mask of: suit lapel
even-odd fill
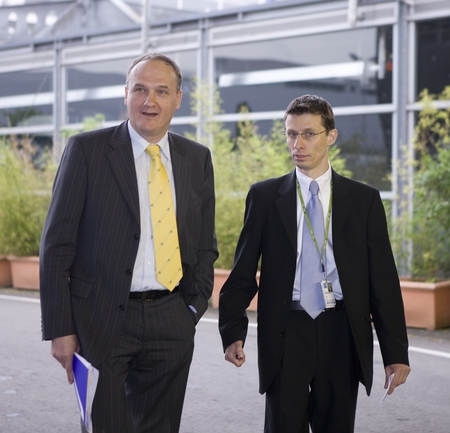
[[[341,231],[348,214],[352,206],[352,201],[350,197],[350,193],[345,185],[342,181],[343,178],[339,175],[333,170],[332,175],[332,192],[333,196],[332,203],[332,216],[333,236],[338,234]]]
[[[113,171],[115,177],[121,190],[137,221],[140,221],[139,199],[135,163],[132,148],[131,140],[128,131],[127,122],[123,122],[118,127],[110,139],[110,151],[105,154]]]
[[[296,199],[296,179],[295,170],[287,175],[278,191],[279,196],[275,202],[281,219],[294,251],[297,252],[297,222]]]
[[[189,202],[189,195],[181,192],[186,190],[185,186],[190,184],[189,178],[189,174],[192,168],[190,159],[187,157],[185,148],[177,137],[169,132],[169,143],[172,162],[172,167],[174,179],[176,195],[176,213],[177,221],[184,221]],[[178,224],[181,228],[184,224]]]

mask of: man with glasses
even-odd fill
[[[252,185],[247,197],[244,225],[237,246],[234,267],[220,294],[219,311],[219,324],[226,360],[239,367],[245,362],[244,344],[247,332],[248,321],[245,310],[258,291],[258,345],[260,392],[266,394],[265,433],[309,433],[309,425],[314,433],[353,433],[359,381],[364,385],[369,396],[373,379],[373,324],[377,333],[385,369],[385,388],[390,395],[397,386],[404,383],[409,373],[408,344],[402,299],[397,272],[389,240],[385,213],[379,192],[372,187],[341,176],[333,170],[328,161],[328,148],[336,142],[338,134],[332,109],[325,99],[313,95],[305,95],[292,100],[283,117],[289,151],[296,168],[289,174]],[[261,258],[260,284],[258,288],[255,276]]]

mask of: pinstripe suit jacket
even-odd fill
[[[48,340],[61,336],[77,334],[84,354],[95,366],[105,359],[121,329],[125,314],[140,235],[140,218],[138,190],[133,152],[126,121],[118,126],[79,134],[71,137],[64,151],[55,180],[52,199],[42,236],[40,254],[40,280],[43,340]],[[200,316],[206,311],[213,284],[213,264],[218,255],[214,230],[214,218],[215,204],[213,171],[210,152],[205,146],[169,132],[169,138],[176,191],[177,216],[183,272],[183,277],[180,283],[180,292],[187,304],[194,306]]]

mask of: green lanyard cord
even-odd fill
[[[332,199],[332,185],[330,182],[330,195],[326,225],[325,235],[324,242],[322,247],[322,251],[320,251],[316,238],[314,234],[310,220],[308,216],[306,208],[299,183],[297,178],[297,188],[302,208],[307,225],[317,251],[319,253],[323,271],[325,274],[325,268],[324,257],[328,240],[329,229],[331,217]]]

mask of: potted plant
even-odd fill
[[[397,222],[393,244],[399,269],[405,270],[407,277],[401,280],[402,292],[404,300],[407,326],[435,329],[450,326],[450,108],[441,108],[432,101],[437,100],[450,101],[450,85],[438,96],[429,94],[426,90],[421,94],[422,111],[420,111],[414,139],[415,158],[411,163],[414,169],[412,205],[406,200],[400,201],[402,215]]]
[[[39,289],[38,259],[39,242],[50,200],[51,186],[55,171],[49,155],[43,152],[39,155],[40,148],[34,148],[30,139],[2,140],[0,144],[0,252],[8,257],[11,267],[12,286],[16,288]]]
[[[3,254],[1,255],[0,256],[0,287],[12,287],[11,267],[10,263],[7,257],[7,255]]]

